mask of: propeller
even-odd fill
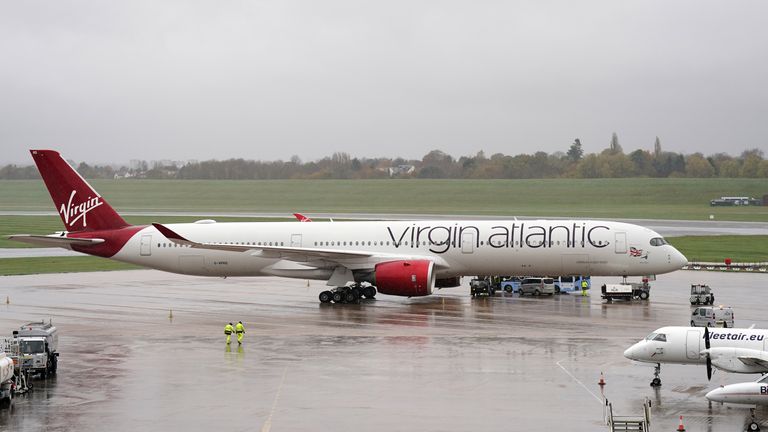
[[[709,352],[710,348],[710,337],[708,327],[704,327],[704,337],[706,352],[706,364],[708,380],[711,380],[712,372],[712,366],[711,357]]]

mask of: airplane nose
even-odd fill
[[[711,401],[720,402],[725,402],[725,393],[726,393],[723,387],[718,388],[711,391],[706,394],[706,398]]]
[[[633,360],[639,360],[639,356],[641,349],[638,342],[627,349],[623,352],[624,357]]]
[[[681,253],[675,248],[670,246],[672,250],[670,252],[670,264],[673,265],[676,269],[680,269],[684,266],[688,264],[688,259]]]

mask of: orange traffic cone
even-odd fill
[[[686,430],[683,423],[683,416],[680,416],[680,421],[679,425],[677,429],[678,432],[682,432],[686,431]]]
[[[601,370],[600,376],[599,383],[598,381],[599,386],[603,386],[606,385],[606,384],[603,373]]]

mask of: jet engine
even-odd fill
[[[764,373],[768,371],[764,364],[768,361],[768,352],[764,351],[742,348],[731,348],[719,347],[709,349],[709,354],[713,366],[725,371],[735,373]]]
[[[401,296],[424,296],[432,294],[435,281],[433,270],[434,263],[429,260],[400,260],[380,263],[375,266],[373,283],[379,292],[385,294]]]

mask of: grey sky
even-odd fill
[[[576,136],[590,153],[606,148],[615,130],[625,151],[652,147],[657,134],[668,151],[738,154],[748,148],[768,149],[768,1],[592,1],[554,0],[508,1],[194,1],[30,1],[0,0],[0,162],[30,163],[26,148],[58,148],[67,158],[99,162],[139,159],[287,159],[294,154],[308,161],[342,150],[356,156],[400,156],[419,159],[431,149],[441,149],[453,155],[565,151]]]

